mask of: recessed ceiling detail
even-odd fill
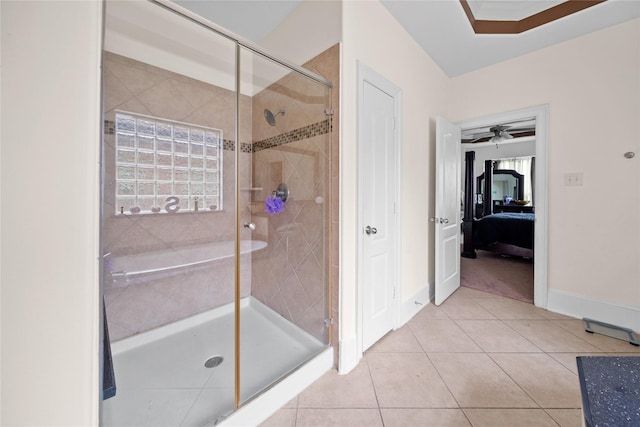
[[[622,23],[640,18],[640,0],[610,0],[517,35],[509,36],[502,34],[476,34],[470,26],[468,18],[458,0],[378,0],[418,44],[449,77],[456,77],[566,41]],[[214,1],[192,0],[173,0],[173,1],[259,45],[298,5],[325,4],[329,5],[333,2],[305,2],[301,0],[218,0]],[[498,0],[499,3],[508,3],[508,8],[518,8],[520,13],[498,16],[494,13],[496,0],[483,0],[482,12],[475,15],[475,20],[497,20],[504,19],[517,21],[563,2],[565,0]],[[358,2],[376,8],[376,2]],[[481,0],[466,0],[472,7]],[[513,6],[525,2],[527,7]],[[312,29],[306,36],[313,37]]]
[[[476,34],[518,34],[567,16],[606,1],[607,0],[579,0],[551,1],[543,2],[547,7],[542,10],[536,9],[531,1],[511,1],[459,0],[473,29]],[[491,16],[496,19],[477,19],[476,15],[483,18]],[[521,19],[505,19],[505,17],[518,17]]]

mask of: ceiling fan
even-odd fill
[[[483,142],[498,143],[508,139],[512,139],[516,137],[531,136],[535,135],[535,120],[527,120],[525,121],[513,122],[501,124],[497,124],[492,126],[472,129],[467,129],[462,131],[462,143],[476,143]]]
[[[489,131],[494,133],[494,134],[489,141],[490,142],[498,142],[504,139],[512,139],[513,135],[506,131],[512,126],[497,125],[490,128]]]

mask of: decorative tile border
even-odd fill
[[[111,120],[104,120],[104,134],[109,135],[114,135],[115,133],[115,121]]]
[[[331,130],[330,118],[325,120],[309,125],[284,133],[259,141],[254,142],[252,146],[252,152],[257,152],[262,150],[276,147],[285,144],[291,143],[302,140],[329,133]]]
[[[241,142],[240,149],[242,153],[253,153],[267,149],[326,134],[331,132],[331,123],[329,118],[325,120],[309,125],[256,142],[252,144]],[[104,133],[110,135],[115,134],[115,121],[104,120]],[[232,151],[235,150],[235,140],[223,139],[223,149]]]
[[[231,140],[224,139],[223,142],[223,149],[225,150],[234,151],[235,149],[235,141]],[[252,144],[240,142],[240,151],[244,153],[252,153]]]

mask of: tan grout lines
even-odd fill
[[[535,307],[512,302],[505,298],[465,292],[456,295],[439,307],[432,305],[426,307],[400,329],[391,332],[367,351],[360,363],[366,363],[366,377],[373,388],[373,399],[370,406],[359,404],[348,406],[333,405],[329,407],[317,406],[313,420],[318,423],[324,417],[335,420],[336,413],[331,411],[376,409],[381,425],[396,425],[400,419],[420,416],[431,411],[456,411],[457,422],[478,423],[496,416],[512,416],[517,420],[533,411],[537,418],[551,425],[571,425],[580,416],[581,404],[575,400],[579,389],[577,371],[571,368],[572,358],[578,354],[638,354],[639,350],[612,342],[613,338],[596,336],[592,339],[580,333],[580,326],[576,319],[551,313],[539,312]],[[434,370],[433,382],[437,379],[443,383],[442,393],[447,392],[452,398],[451,402],[455,407],[438,402],[427,404],[414,400],[406,406],[383,402],[390,391],[376,374],[374,360],[379,365],[381,353],[388,353],[388,361],[396,360],[391,355],[405,354],[424,355],[425,361]],[[479,400],[460,393],[460,384],[451,381],[451,373],[441,369],[458,369],[455,364],[448,367],[441,362],[447,360],[447,353],[458,355],[458,363],[482,362],[480,366],[495,368],[504,383],[522,395],[522,399],[505,404],[499,400]],[[430,324],[434,326],[439,321],[441,334],[450,334],[453,329],[445,324],[449,321],[456,331],[475,345],[479,350],[454,351],[461,341],[454,340],[443,345],[429,345],[440,339],[438,333],[428,329]],[[309,418],[307,413],[301,413],[300,401],[298,397],[295,403],[295,427],[302,427]],[[493,322],[501,328],[485,335],[474,335],[474,331],[484,331],[484,325],[491,326]],[[423,366],[419,356],[414,356],[415,366]],[[480,381],[470,372],[467,381]],[[544,373],[549,372],[549,376],[538,378],[536,371]],[[490,315],[475,309],[475,305],[487,311]],[[348,411],[339,413],[338,417],[348,416]],[[503,329],[509,332],[506,337],[501,336]],[[561,400],[557,400],[551,393],[557,393]],[[346,425],[346,419],[339,425]]]

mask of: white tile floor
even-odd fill
[[[367,351],[357,367],[347,375],[338,375],[336,371],[329,372],[263,423],[262,427],[309,426],[488,426],[548,426],[581,427],[581,399],[575,357],[581,355],[640,355],[640,348],[625,342],[604,336],[585,332],[583,321],[549,312],[528,304],[466,288],[461,288],[440,307],[428,305],[405,326],[389,334]]]

